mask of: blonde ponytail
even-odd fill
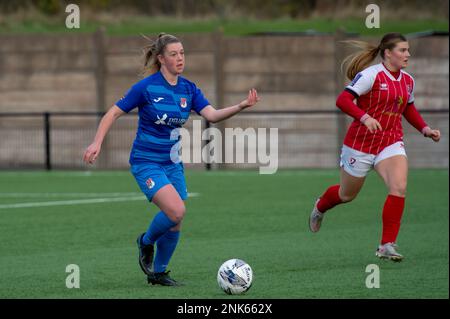
[[[375,46],[368,43],[362,41],[348,40],[343,42],[357,48],[362,49],[357,52],[346,57],[343,61],[341,65],[341,71],[346,65],[345,73],[348,79],[351,80],[360,72],[366,68],[374,61],[380,50],[380,46]]]
[[[344,59],[341,65],[341,69],[342,71],[345,65],[345,73],[348,79],[351,80],[360,72],[366,68],[375,60],[376,56],[380,53],[381,58],[384,59],[385,49],[391,50],[395,47],[397,43],[402,42],[406,42],[407,40],[402,34],[398,33],[387,33],[382,38],[379,45],[375,46],[366,42],[361,41],[349,40],[343,42],[357,48],[362,49],[355,53],[350,55]]]

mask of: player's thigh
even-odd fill
[[[397,155],[390,157],[386,158],[378,162],[375,166],[375,170],[378,174],[383,180],[385,184],[388,189],[390,194],[398,196],[404,196],[406,192],[407,180],[408,168],[408,164],[407,157],[403,155]]]
[[[354,199],[362,188],[367,174],[372,169],[375,156],[374,155],[365,153],[351,148],[345,145],[343,145],[340,158],[340,164],[341,170],[339,195],[342,201],[346,202]]]
[[[344,144],[341,151],[340,160],[340,166],[348,175],[356,178],[364,178],[369,172],[373,167],[375,155],[369,154],[356,150],[345,145]]]
[[[353,200],[356,197],[363,186],[366,177],[356,177],[350,174],[341,166],[340,178],[340,182],[339,195],[340,199],[345,202]]]
[[[184,202],[183,201],[167,176],[164,167],[158,164],[152,163],[144,163],[146,164],[132,165],[131,171],[137,182],[141,190],[146,196],[148,200],[154,203],[173,221],[178,223],[183,218],[185,210]]]
[[[185,212],[185,206],[183,201],[177,191],[173,185],[169,183],[159,189],[153,197],[153,201],[170,219],[178,224],[183,219]]]
[[[168,165],[164,167],[165,172],[170,182],[174,187],[178,193],[182,200],[186,200],[188,197],[187,187],[185,178],[184,173],[184,167],[182,163],[176,163],[169,165]]]
[[[170,183],[163,169],[160,165],[152,163],[146,163],[144,164],[132,165],[130,170],[142,192],[144,193],[149,201],[153,201],[153,197],[161,188]]]

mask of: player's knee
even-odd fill
[[[397,196],[404,197],[406,194],[406,190],[407,186],[406,182],[399,182],[389,186],[389,193],[395,196]]]
[[[174,231],[173,232],[177,231],[181,231],[181,224],[182,224],[180,221],[179,223],[170,229],[170,231]]]
[[[343,203],[349,202],[355,199],[357,195],[358,194],[339,194],[339,196],[342,202],[345,202]]]
[[[184,203],[180,203],[180,204],[172,206],[170,209],[170,214],[172,221],[178,224],[183,220],[185,213],[185,207]]]

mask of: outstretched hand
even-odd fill
[[[248,96],[246,99],[239,103],[239,106],[243,109],[250,107],[254,105],[260,100],[257,94],[257,93],[256,89],[252,88],[253,89],[249,90]]]

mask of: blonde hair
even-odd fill
[[[379,45],[375,46],[366,42],[361,41],[349,40],[343,42],[357,48],[362,49],[348,56],[344,59],[341,65],[341,71],[346,64],[345,72],[347,78],[351,80],[360,72],[369,66],[375,59],[379,52],[382,59],[384,59],[385,50],[387,49],[391,50],[400,42],[404,42],[408,40],[401,34],[399,33],[389,33],[384,35]]]
[[[159,71],[161,67],[161,65],[158,59],[158,55],[163,54],[165,49],[168,44],[175,43],[180,43],[181,41],[176,37],[172,35],[164,33],[160,33],[155,41],[145,36],[142,36],[147,39],[150,43],[143,48],[143,53],[144,63],[143,68],[141,72],[143,76],[147,76],[155,73]]]

